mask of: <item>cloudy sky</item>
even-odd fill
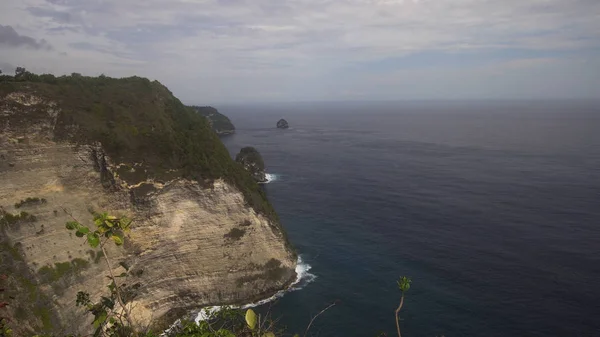
[[[186,103],[209,104],[254,101],[457,99],[600,98],[600,0],[0,0],[0,69],[11,74],[16,66],[24,66],[32,72],[103,74],[116,77],[138,75],[161,81]]]

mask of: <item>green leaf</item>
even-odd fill
[[[103,296],[102,297],[102,304],[106,307],[112,310],[113,308],[114,310],[115,301],[110,298]]]
[[[76,234],[77,237],[82,237],[88,233],[89,233],[89,228],[84,226],[82,226],[78,228]]]
[[[129,228],[132,222],[133,221],[126,218],[123,218],[121,221],[121,228],[126,231],[130,229]]]
[[[264,334],[263,333],[262,337],[276,337],[274,333],[272,332],[268,332]]]
[[[93,232],[87,234],[87,238],[89,245],[93,248],[97,247],[99,244],[100,243],[100,239],[97,233]]]
[[[72,230],[76,229],[81,225],[75,221],[70,221],[66,223],[66,227],[68,230]]]
[[[115,225],[111,222],[113,221],[107,220],[105,222],[104,220],[104,224],[108,227],[111,228]]]
[[[217,331],[217,336],[220,337],[236,337],[236,335],[232,332],[228,330],[224,329],[221,329]],[[210,336],[210,335],[211,334],[207,335]]]
[[[251,330],[253,330],[256,328],[257,322],[257,317],[255,313],[252,309],[248,309],[246,312],[245,317],[246,322]]]
[[[112,282],[107,286],[111,292],[114,292],[116,287],[115,284],[114,280],[113,282]]]
[[[117,246],[123,245],[124,241],[123,237],[117,234],[113,234],[112,237],[112,238]]]
[[[410,278],[403,276],[397,282],[399,289],[403,292],[409,291],[412,280]]]
[[[106,321],[107,317],[107,312],[104,310],[101,311],[101,312],[97,314],[95,320],[93,321],[93,325],[95,329],[97,329]]]

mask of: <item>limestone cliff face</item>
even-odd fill
[[[135,221],[124,248],[109,247],[109,254],[114,261],[115,271],[119,275],[124,269],[116,263],[125,262],[133,273],[126,282],[139,285],[139,294],[134,303],[133,315],[138,323],[165,322],[186,310],[212,304],[247,302],[267,296],[283,288],[295,279],[296,255],[290,247],[280,226],[248,205],[243,194],[232,184],[220,179],[207,183],[175,176],[170,179],[143,178],[132,185],[123,176],[145,170],[143,165],[119,163],[106,154],[101,144],[78,144],[57,140],[56,124],[61,112],[61,104],[34,93],[14,92],[0,97],[0,203],[2,215],[27,215],[0,224],[1,266],[11,277],[8,287],[16,297],[8,312],[21,326],[22,331],[46,331],[60,333],[81,333],[90,331],[89,319],[74,304],[78,290],[88,290],[94,299],[106,293],[107,267],[100,254],[65,229],[65,222],[75,218],[82,223],[91,225],[91,210],[127,215]],[[28,198],[38,198],[44,202],[25,202],[17,208],[15,204]],[[18,114],[26,119],[11,118]]]

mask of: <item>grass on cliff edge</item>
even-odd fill
[[[161,83],[138,77],[117,79],[104,76],[88,77],[75,74],[68,76],[38,75],[26,72],[16,76],[0,75],[0,99],[11,92],[29,93],[57,103],[60,110],[54,134],[56,140],[73,141],[82,144],[100,142],[109,156],[121,163],[143,163],[148,177],[165,180],[175,172],[180,176],[204,182],[222,178],[236,186],[243,194],[247,202],[258,212],[278,222],[277,216],[263,191],[241,165],[232,160],[227,150],[204,117],[185,106]],[[0,115],[0,125],[22,126],[27,127],[36,117],[30,114],[16,114],[8,117]],[[11,118],[8,122],[2,118]]]

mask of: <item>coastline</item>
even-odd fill
[[[234,308],[245,309],[259,306],[268,303],[284,296],[286,293],[303,289],[307,285],[316,279],[317,276],[308,272],[313,268],[304,262],[301,256],[298,256],[296,267],[294,273],[294,277],[289,279],[286,283],[284,287],[276,291],[270,290],[242,301],[229,302],[217,304],[204,305],[201,309],[196,308],[195,317],[194,321],[198,322],[207,318],[209,318],[204,316],[204,310],[207,309],[211,312],[217,311],[224,306],[230,306]]]
[[[308,284],[312,282],[317,276],[308,272],[313,267],[303,262],[302,257],[298,255],[297,263],[292,277],[287,280],[282,288],[274,289],[270,289],[241,301],[227,301],[219,303],[210,303],[200,306],[190,306],[183,308],[174,309],[164,315],[155,327],[159,330],[167,332],[178,324],[182,320],[193,320],[197,323],[208,318],[204,313],[207,309],[209,314],[217,311],[221,308],[227,306],[239,309],[245,309],[259,306],[268,303],[284,296],[286,293],[303,289]]]

